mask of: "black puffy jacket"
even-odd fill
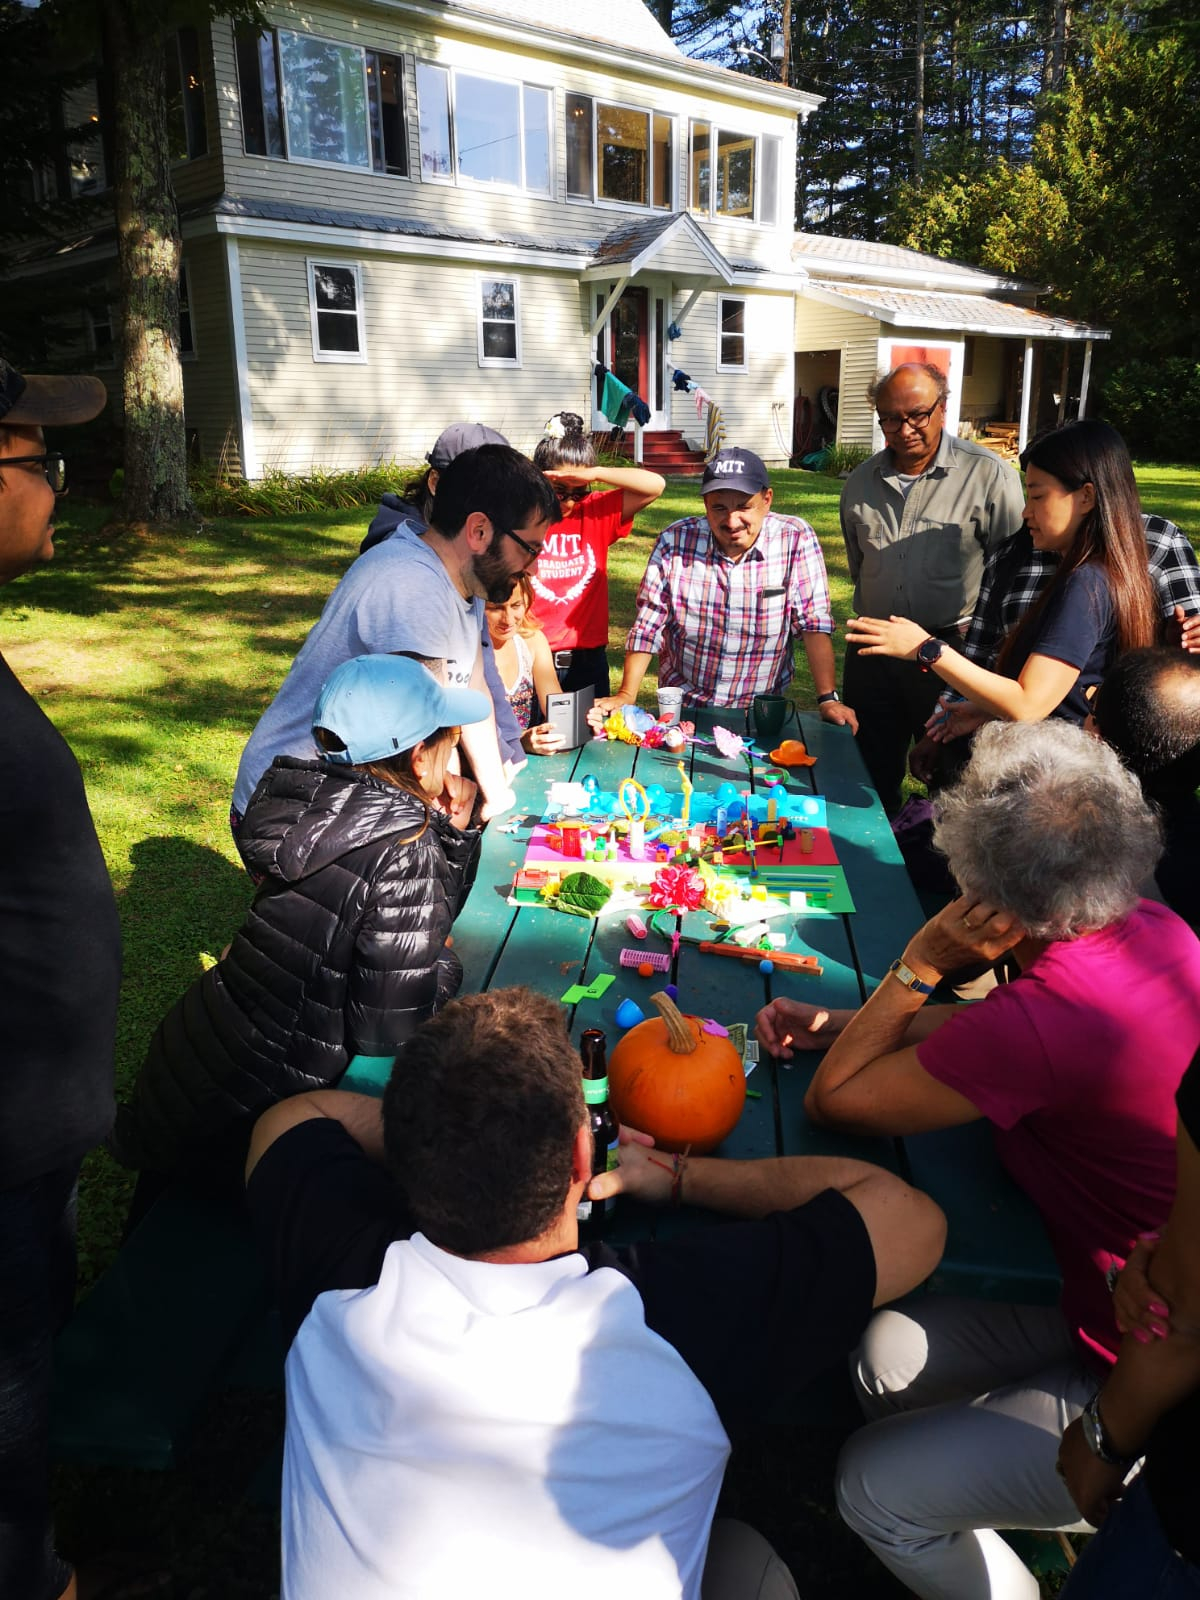
[[[198,979],[158,1026],[129,1104],[120,1108],[110,1148],[123,1164],[166,1172],[185,1171],[247,1137],[254,1118],[278,1099],[336,1083],[354,1054],[389,1055],[455,991],[462,970],[444,942],[474,878],[479,830],[457,831],[441,813],[430,813],[410,794],[349,768],[280,756],[257,787],[239,829],[239,846],[249,869],[264,879],[225,959]]]

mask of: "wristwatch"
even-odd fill
[[[937,663],[946,647],[945,642],[932,636],[924,641],[917,649],[916,658],[921,670],[927,672]]]
[[[889,974],[898,979],[902,985],[911,991],[923,995],[933,994],[935,986],[922,981],[901,959],[896,959],[888,969]]]
[[[1107,1437],[1099,1411],[1100,1392],[1098,1390],[1087,1403],[1082,1414],[1081,1423],[1084,1439],[1091,1453],[1104,1463],[1127,1471],[1135,1463],[1137,1456],[1123,1457],[1114,1452]]]
[[[840,697],[837,691],[833,690],[820,694],[816,698],[816,704],[819,706],[829,703],[833,703],[840,702]]]

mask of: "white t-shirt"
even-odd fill
[[[701,1228],[668,1242],[613,1250],[602,1244],[534,1264],[496,1264],[452,1256],[411,1230],[397,1186],[334,1121],[312,1118],[276,1140],[254,1171],[247,1197],[291,1344],[286,1366],[287,1416],[282,1513],[284,1600],[698,1600],[709,1531],[729,1448],[722,1418],[766,1414],[851,1351],[870,1315],[875,1278],[869,1236],[856,1210],[838,1193],[762,1221]]]
[[[235,811],[243,813],[260,778],[278,754],[312,759],[318,752],[311,736],[312,715],[321,688],[332,671],[343,662],[363,654],[405,651],[446,659],[446,685],[467,687],[479,650],[484,617],[483,599],[464,600],[430,544],[407,524],[355,560],[329,598],[274,699],[255,727],[240,760],[232,801]]]

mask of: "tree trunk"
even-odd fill
[[[924,0],[916,0],[915,23],[915,77],[912,145],[912,180],[918,186],[922,183],[925,134],[925,7]]]
[[[124,438],[124,519],[133,522],[170,522],[194,515],[187,480],[182,377],[178,347],[178,295],[181,249],[178,213],[171,180],[166,123],[163,35],[125,0],[103,0],[105,58],[112,77],[115,118],[113,137],[123,362]]]

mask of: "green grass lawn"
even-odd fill
[[[229,798],[240,749],[334,585],[356,552],[370,513],[334,511],[268,521],[223,519],[195,532],[109,538],[103,508],[65,500],[54,563],[5,590],[0,598],[0,649],[78,753],[121,911],[126,956],[118,1039],[118,1084],[131,1083],[157,1020],[231,937],[249,902],[252,888],[236,857],[227,827]],[[263,1537],[264,1523],[247,1512],[235,1537],[224,1530],[234,1514],[221,1496],[227,1454],[245,1455],[235,1414],[211,1461],[201,1452],[197,1472],[216,1498],[196,1524],[184,1554],[168,1526],[164,1546],[180,1570],[203,1575],[217,1558],[221,1580],[178,1592],[195,1596],[264,1595],[261,1563],[247,1559],[244,1540]],[[185,1497],[201,1490],[124,1474],[66,1474],[67,1521],[84,1545],[133,1525],[146,1530],[192,1516]],[[839,481],[789,470],[774,475],[776,509],[808,518],[822,539],[838,623],[849,614],[851,592],[837,519]],[[695,484],[675,482],[611,555],[612,659],[617,663],[636,588],[657,530],[700,505]],[[99,1153],[87,1163],[81,1197],[81,1268],[86,1284],[115,1250],[130,1186],[127,1176]],[[1191,530],[1200,526],[1200,470],[1149,466],[1138,470],[1146,508],[1169,516]],[[860,1566],[849,1543],[835,1541],[825,1574],[831,1585],[802,1584],[804,1594],[882,1595],[901,1592]],[[801,1503],[823,1496],[802,1473],[793,1497]],[[795,693],[811,704],[802,650]],[[213,1556],[233,1538],[231,1557]]]

